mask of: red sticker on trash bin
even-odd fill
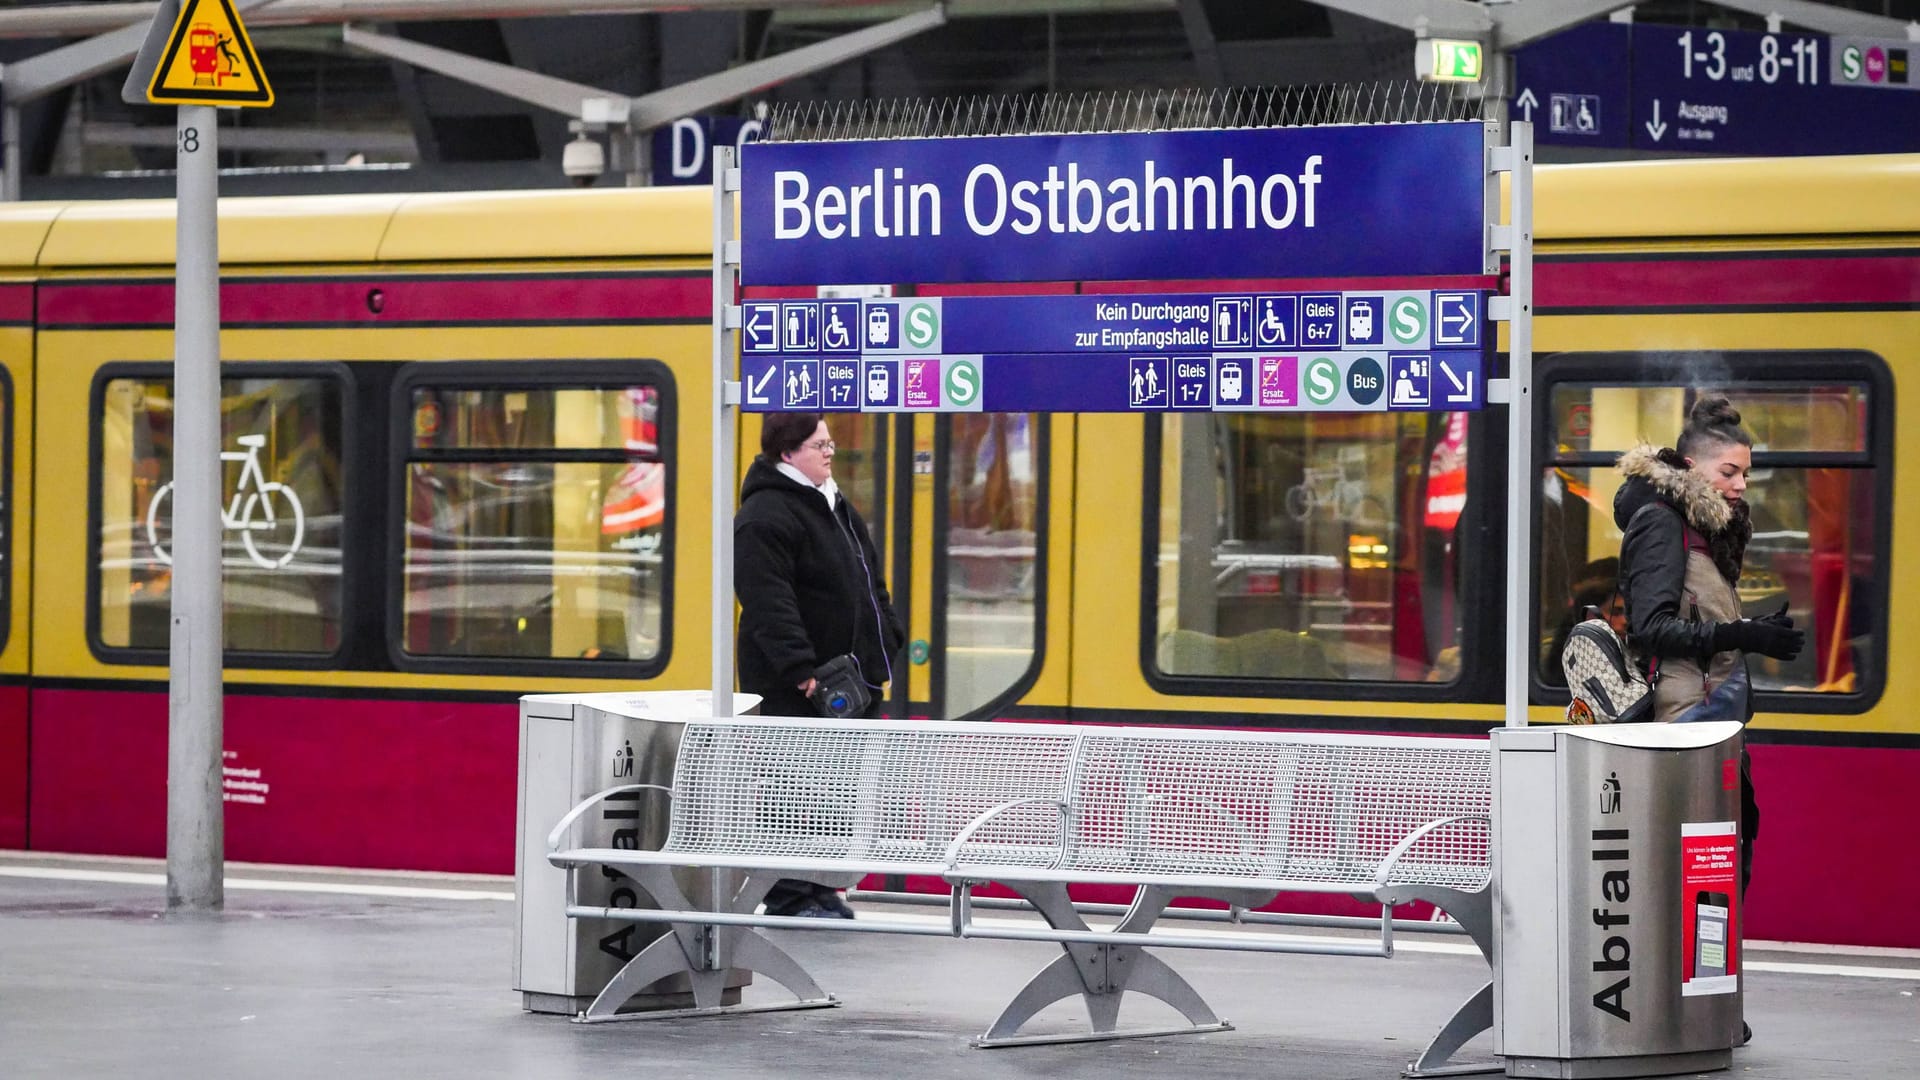
[[[1740,847],[1737,822],[1684,822],[1681,827],[1681,901],[1682,997],[1737,993],[1738,989],[1740,928],[1737,885]]]
[[[1737,759],[1728,759],[1722,763],[1722,780],[1723,790],[1730,791],[1739,789],[1739,775]]]

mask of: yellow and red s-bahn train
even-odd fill
[[[1501,720],[1504,589],[1535,592],[1534,721],[1558,717],[1555,647],[1574,610],[1611,590],[1613,457],[1637,440],[1670,441],[1698,388],[1731,391],[1755,434],[1754,537],[1739,593],[1755,612],[1785,603],[1810,636],[1798,661],[1755,663],[1759,712],[1749,735],[1765,815],[1748,913],[1758,938],[1920,946],[1898,898],[1920,892],[1909,801],[1920,785],[1920,654],[1902,613],[1920,606],[1920,586],[1895,553],[1920,535],[1920,443],[1899,437],[1920,371],[1920,156],[1553,166],[1538,171],[1537,477],[1506,477],[1502,414],[849,416],[832,420],[840,481],[867,512],[913,641],[886,703],[892,715],[1474,733]],[[222,206],[228,853],[237,860],[507,873],[513,864],[517,694],[536,691],[704,686],[708,670],[709,193],[701,189],[229,200]],[[171,203],[27,204],[0,209],[0,384],[4,649],[0,654],[0,848],[155,856],[163,850],[171,443]],[[1506,484],[1540,484],[1532,559],[1510,567],[1502,549]],[[1121,283],[1067,282],[1051,291],[1118,292]]]

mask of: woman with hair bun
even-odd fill
[[[1756,619],[1743,618],[1736,587],[1752,528],[1744,495],[1752,465],[1752,437],[1742,427],[1740,414],[1725,396],[1703,396],[1696,401],[1674,449],[1641,445],[1623,454],[1617,465],[1626,478],[1615,497],[1614,518],[1623,532],[1619,587],[1627,609],[1628,644],[1655,688],[1654,720],[1751,718],[1744,653],[1755,653],[1791,661],[1802,649],[1805,633],[1794,628],[1784,603],[1779,612]],[[1742,754],[1742,894],[1748,882],[1759,819],[1747,758]]]
[[[1627,479],[1616,494],[1613,517],[1623,532],[1619,577],[1628,615],[1628,640],[1655,683],[1655,720],[1672,721],[1707,700],[1712,691],[1745,678],[1744,652],[1791,660],[1802,648],[1804,637],[1782,610],[1760,619],[1743,619],[1735,587],[1752,529],[1744,496],[1752,463],[1752,438],[1741,426],[1739,413],[1725,396],[1709,396],[1697,400],[1674,449],[1638,446],[1623,455],[1618,466]],[[1734,719],[1745,720],[1750,712],[1743,707]]]

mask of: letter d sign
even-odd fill
[[[672,128],[672,157],[670,169],[673,177],[683,179],[696,177],[702,170],[706,162],[707,145],[706,133],[699,121],[684,117],[674,121]]]

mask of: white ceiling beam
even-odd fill
[[[774,85],[857,58],[946,23],[944,8],[937,4],[931,8],[635,98],[435,46],[384,35],[351,25],[344,29],[343,40],[348,45],[461,81],[574,119],[644,131]]]
[[[1917,24],[1870,13],[1807,0],[1711,0],[1714,4],[1762,17],[1777,16],[1787,24],[1833,35],[1892,38],[1910,37]]]
[[[773,0],[267,0],[266,6],[246,19],[249,28],[324,23],[483,19],[754,9],[769,7]],[[0,38],[91,35],[151,21],[159,5],[155,2],[124,2],[16,8],[0,11]],[[885,0],[807,0],[815,6],[858,8],[876,6]]]
[[[44,52],[0,67],[0,81],[7,105],[13,107],[125,65],[135,56],[150,31],[151,15],[147,20]],[[244,13],[272,0],[233,0],[236,11]]]
[[[1496,44],[1500,49],[1510,51],[1598,17],[1632,6],[1634,0],[1518,0],[1513,3],[1491,9],[1496,26]]]
[[[1489,40],[1495,24],[1487,6],[1467,0],[1313,0],[1321,6],[1401,28],[1422,36],[1471,38],[1478,40]]]

